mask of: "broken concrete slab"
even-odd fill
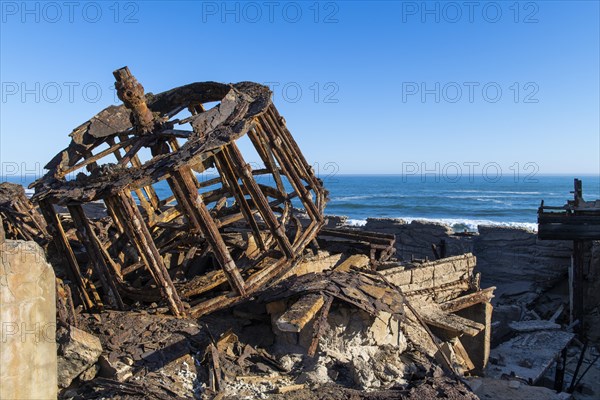
[[[543,330],[545,331],[529,332],[520,334],[492,350],[490,356],[491,361],[486,370],[486,375],[493,378],[499,379],[504,375],[513,375],[531,382],[535,384],[556,359],[560,353],[571,341],[576,336],[572,333],[558,330]]]
[[[467,381],[476,395],[483,399],[506,400],[569,400],[573,398],[569,393],[557,393],[549,388],[537,386],[531,386],[516,380],[507,380],[488,378],[472,378]]]
[[[58,383],[60,387],[65,388],[69,386],[74,379],[91,366],[97,362],[102,350],[101,342],[97,337],[73,326],[65,328],[61,328],[57,334],[58,346]]]
[[[561,325],[558,324],[551,321],[539,320],[528,320],[526,321],[513,321],[508,324],[511,329],[517,332],[531,332],[543,330],[549,330],[560,329]]]

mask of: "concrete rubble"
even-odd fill
[[[59,387],[64,388],[68,387],[75,378],[95,364],[102,353],[102,347],[100,341],[97,337],[70,325],[68,328],[59,328],[57,332],[58,354],[58,383]]]
[[[324,215],[328,192],[309,166],[277,110],[267,87],[249,82],[235,84],[195,83],[154,95],[147,93],[126,67],[114,72],[117,92],[124,105],[109,107],[72,131],[70,144],[47,164],[48,173],[32,184],[35,194],[30,201],[18,185],[0,184],[0,220],[8,246],[20,239],[44,252],[56,273],[56,330],[59,398],[72,399],[107,398],[292,399],[434,399],[508,398],[500,394],[513,392],[535,398],[569,389],[597,393],[587,382],[575,382],[580,369],[594,376],[594,337],[584,344],[578,342],[561,287],[571,249],[567,243],[538,241],[534,232],[480,226],[478,234],[452,231],[447,225],[371,218],[363,228],[346,226],[343,218]],[[265,166],[254,169],[243,159],[249,145]],[[166,198],[158,188],[160,183],[171,192]],[[200,179],[201,173],[212,173],[211,179]],[[572,359],[582,359],[573,372]],[[591,262],[600,260],[596,250]]]

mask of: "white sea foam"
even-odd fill
[[[517,222],[503,222],[480,219],[471,219],[449,218],[432,218],[410,217],[401,217],[399,218],[408,222],[416,221],[435,222],[447,225],[451,227],[458,232],[466,229],[470,231],[476,232],[478,225],[484,225],[499,226],[525,229],[533,231],[537,231],[537,223]]]
[[[509,194],[530,195],[539,195],[543,194],[542,192],[532,191],[497,191],[477,190],[459,190],[455,191],[450,191],[448,192],[455,193],[486,193],[505,194]]]
[[[393,193],[391,194],[376,194],[366,195],[344,196],[334,197],[329,201],[341,201],[362,200],[366,199],[389,198],[404,198],[409,196],[405,194]]]
[[[400,219],[410,223],[416,221],[432,223],[439,223],[450,226],[455,232],[462,232],[465,230],[472,232],[477,232],[478,225],[483,225],[507,227],[513,228],[526,229],[537,233],[537,223],[517,222],[503,222],[480,219],[443,218],[404,217],[399,217],[396,219]],[[346,225],[359,227],[366,225],[367,221],[366,219],[346,219]]]
[[[351,226],[359,227],[364,226],[366,225],[367,221],[366,219],[347,219],[346,221],[346,225]]]

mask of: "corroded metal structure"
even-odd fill
[[[50,171],[31,186],[36,188],[33,201],[38,203],[57,246],[68,262],[72,280],[79,289],[80,300],[87,309],[101,308],[107,301],[115,308],[124,309],[130,301],[165,302],[174,315],[200,315],[231,304],[263,287],[294,266],[323,225],[326,191],[301,152],[271,100],[271,93],[267,87],[253,83],[224,84],[212,82],[194,83],[154,95],[148,94],[125,67],[114,72],[117,92],[124,105],[108,107],[73,131],[70,145],[54,157],[46,167]],[[264,167],[252,169],[235,140],[248,136]],[[109,214],[98,222],[86,214],[86,204],[103,201]],[[78,241],[85,247],[87,262],[77,255],[68,234],[69,228],[75,228]],[[309,219],[301,223],[292,204],[293,198]],[[214,171],[216,176],[198,180],[198,173]],[[66,206],[69,215],[59,213],[59,206]],[[151,159],[143,160],[143,152],[151,152]],[[160,197],[166,187],[170,196]],[[216,103],[214,107],[206,110],[207,103]],[[179,117],[186,110],[190,111],[185,118]]]

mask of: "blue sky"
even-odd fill
[[[127,64],[148,92],[158,92],[191,82],[209,80],[231,82],[247,80],[270,84],[274,91],[274,101],[308,159],[319,169],[336,169],[336,173],[402,173],[406,165],[426,169],[442,168],[446,165],[499,163],[503,170],[537,168],[539,173],[600,174],[599,60],[600,14],[598,1],[475,2],[287,2],[156,2],[20,2],[2,1],[0,76],[2,87],[0,126],[0,154],[4,174],[8,168],[38,169],[69,143],[68,133],[103,108],[116,102],[111,71]]]

